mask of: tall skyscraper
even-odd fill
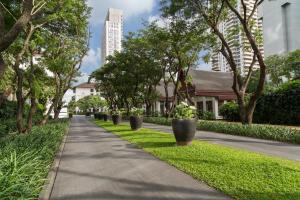
[[[235,14],[230,12],[227,20],[219,24],[219,29],[225,36],[228,40],[229,46],[231,47],[235,61],[243,74],[246,72],[251,64],[253,56],[252,50],[248,41],[246,37],[240,32],[236,34],[232,35],[232,30],[236,30],[236,28],[240,23],[238,19]],[[212,70],[215,71],[227,72],[231,71],[231,69],[227,62],[226,58],[220,53],[220,52],[216,51],[212,53],[212,60],[211,58],[212,66]],[[262,22],[258,17],[258,13],[257,8],[252,18],[255,24],[254,29],[261,31],[262,27]],[[247,15],[249,16],[254,6],[255,0],[245,0],[246,5],[248,9]],[[237,9],[243,14],[243,8],[240,0],[237,0]],[[256,69],[260,67],[257,62],[253,68]],[[263,54],[264,49],[262,44],[260,49]]]
[[[259,7],[259,16],[262,20],[263,24],[264,42],[265,56],[269,56],[269,55],[286,53],[300,48],[300,0],[264,0]]]
[[[111,8],[109,8],[104,24],[104,26],[102,38],[102,44],[101,55],[102,65],[106,63],[106,57],[110,55],[113,55],[114,51],[121,51],[122,47],[123,27],[123,14],[122,10]]]

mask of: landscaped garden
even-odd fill
[[[46,125],[41,127],[37,126],[33,127],[30,133],[23,135],[11,134],[1,138],[0,139],[0,199],[37,199],[41,191],[49,171],[52,165],[54,157],[60,145],[69,125],[68,121],[51,121]]]
[[[180,147],[176,146],[176,141],[172,135],[144,128],[137,131],[133,131],[128,124],[115,125],[111,122],[105,122],[101,120],[96,120],[95,123],[100,126],[127,141],[134,144],[162,160],[189,174],[200,181],[204,181],[213,187],[224,192],[235,199],[294,199],[298,199],[300,195],[300,164],[296,162],[268,156],[243,150],[223,146],[201,141],[195,141],[189,146]]]

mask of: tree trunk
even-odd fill
[[[170,107],[169,96],[168,85],[168,81],[167,83],[164,79],[164,83],[165,97],[165,117],[168,118],[169,116]]]
[[[0,53],[0,78],[2,78],[6,69],[6,65],[2,55],[2,53]]]
[[[30,94],[32,95],[31,98],[31,105],[27,121],[27,131],[30,132],[32,128],[33,124],[33,116],[35,115],[36,111],[36,98],[34,94]]]
[[[152,106],[150,102],[146,102],[146,115],[149,116],[151,115],[151,108]]]
[[[25,101],[23,97],[23,73],[20,68],[16,71],[17,73],[17,89],[16,93],[17,99],[17,114],[16,118],[17,128],[19,133],[23,133],[26,132],[26,129],[24,128],[23,119],[24,105]]]

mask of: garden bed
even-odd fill
[[[295,143],[300,144],[300,131],[292,128],[280,126],[268,125],[255,124],[249,125],[243,125],[240,123],[234,123],[218,121],[210,121],[202,120],[197,122],[197,129],[200,130],[209,131],[227,134],[243,136],[258,138],[262,139],[266,139],[284,142]],[[165,125],[171,125],[172,119],[168,119],[160,117],[145,117],[144,122],[152,123],[156,124]]]
[[[45,180],[53,161],[53,159],[66,132],[69,122],[64,120],[64,121],[51,122],[45,126],[39,127],[33,127],[31,133],[24,135],[10,135],[0,139],[0,199],[37,199],[44,184]]]

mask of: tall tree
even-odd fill
[[[233,84],[232,88],[236,95],[239,106],[241,119],[244,124],[251,124],[256,104],[259,97],[263,92],[266,75],[266,67],[262,53],[260,50],[260,46],[262,43],[262,37],[254,18],[253,17],[257,11],[258,6],[261,2],[261,0],[257,0],[253,1],[253,5],[249,6],[245,0],[185,0],[163,0],[162,2],[164,6],[163,9],[166,14],[176,15],[179,12],[184,12],[188,21],[193,21],[196,26],[206,26],[208,30],[203,34],[211,34],[210,41],[218,41],[214,47],[215,50],[222,53],[226,60],[233,74]],[[244,47],[251,51],[253,58],[247,72],[241,72],[234,56],[233,51],[236,46],[230,44],[231,37],[237,34],[241,34],[248,45]],[[259,80],[256,89],[250,96],[249,102],[247,101],[246,92],[249,82],[252,76],[253,68],[256,63],[258,63],[260,67]],[[238,20],[238,25],[233,27],[227,31],[227,35],[222,31],[219,24],[229,19],[229,15],[233,16]],[[238,2],[242,6],[236,6]]]
[[[6,69],[6,65],[3,58],[3,53],[17,38],[24,28],[30,21],[34,17],[39,14],[39,12],[45,5],[49,1],[43,0],[38,1],[30,0],[1,0],[0,5],[0,77],[1,79]]]

